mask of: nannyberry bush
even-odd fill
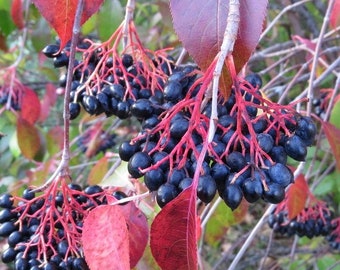
[[[162,2],[128,0],[124,11],[122,1],[80,0],[47,2],[40,0],[24,1],[12,0],[11,11],[0,4],[0,10],[6,14],[8,29],[0,29],[0,47],[5,53],[0,59],[0,165],[4,171],[0,175],[0,238],[1,262],[11,269],[139,269],[139,260],[149,269],[200,269],[205,262],[215,269],[245,269],[250,265],[240,260],[254,237],[267,224],[272,231],[265,257],[255,265],[262,269],[269,267],[266,259],[274,248],[270,242],[295,236],[294,243],[287,253],[301,265],[306,264],[305,257],[292,253],[307,242],[299,242],[297,237],[324,239],[329,243],[313,251],[316,256],[313,266],[325,263],[317,257],[326,253],[338,259],[334,253],[340,250],[340,224],[335,180],[339,170],[339,96],[336,91],[339,85],[337,70],[339,48],[337,42],[339,4],[335,1],[315,3],[293,3],[287,8],[278,3],[263,1],[208,1],[204,4],[190,0]],[[291,36],[288,40],[283,29],[275,24],[276,10],[283,10],[276,18],[285,17]],[[215,251],[229,245],[228,257],[234,257],[232,263]],[[242,237],[247,234],[242,225],[243,220],[254,226],[245,243]],[[56,31],[42,38],[41,26]],[[171,17],[176,35],[166,25]],[[151,253],[143,253],[149,242]],[[285,268],[285,260],[274,263]],[[309,26],[311,33],[300,32]],[[234,224],[240,224],[236,230],[230,227]],[[255,250],[264,246],[253,245]]]

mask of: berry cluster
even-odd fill
[[[130,115],[130,109],[135,102],[140,99],[147,99],[152,96],[157,96],[163,88],[165,79],[170,73],[173,67],[173,60],[161,51],[154,52],[148,51],[137,42],[127,49],[125,53],[121,54],[117,53],[117,41],[112,48],[110,40],[100,44],[85,39],[82,46],[78,46],[77,51],[82,55],[82,59],[76,62],[73,74],[73,78],[70,96],[70,119],[74,119],[79,115],[82,106],[85,111],[91,115],[98,115],[103,113],[107,116],[115,115],[121,119],[127,119]],[[54,66],[58,68],[68,64],[68,48],[66,47],[63,51],[59,52],[59,46],[55,44],[50,44],[44,48],[43,52],[46,56],[54,59]],[[60,86],[64,87],[66,84],[66,73],[60,79]],[[121,29],[120,27],[116,33],[120,33]],[[130,29],[134,34],[134,28]]]
[[[334,228],[332,231],[326,238],[329,243],[331,247],[332,248],[338,251],[340,251],[340,219],[339,217],[332,220],[332,227]]]
[[[89,211],[95,207],[102,204],[107,204],[109,197],[119,199],[127,196],[120,191],[104,190],[99,186],[95,185],[86,187],[84,190],[77,184],[67,184],[63,181],[60,186],[54,184],[42,194],[38,195],[28,189],[24,191],[22,198],[13,197],[9,194],[3,194],[0,198],[0,207],[3,208],[0,213],[0,237],[7,238],[8,248],[2,253],[1,258],[4,263],[14,265],[15,269],[28,269],[32,270],[41,269],[73,269],[82,270],[89,269],[83,256],[81,241],[82,227],[83,221]]]
[[[279,233],[283,235],[289,236],[298,235],[299,237],[306,236],[309,238],[320,236],[328,236],[333,231],[334,227],[332,223],[332,212],[328,209],[324,207],[319,207],[317,206],[305,209],[300,213],[295,218],[291,219],[288,218],[288,212],[284,211],[278,212],[277,209],[268,217],[268,224],[274,231]]]
[[[10,99],[10,108],[16,111],[18,111],[20,110],[20,106],[19,101],[17,96],[10,96],[7,90],[0,86],[0,107],[5,106],[8,102],[9,97]]]
[[[264,99],[259,91],[262,83],[260,77],[254,74],[239,80],[238,87],[232,88],[228,100],[219,95],[218,106],[218,122],[213,142],[208,144],[208,151],[200,170],[197,191],[198,198],[205,203],[211,202],[217,192],[231,209],[237,208],[243,197],[251,204],[261,198],[269,203],[279,203],[284,199],[286,187],[293,182],[293,174],[286,165],[287,156],[299,161],[304,160],[307,153],[307,147],[312,144],[317,130],[311,119],[295,112],[292,106],[279,105]],[[206,89],[206,76],[199,76],[200,72],[192,66],[181,66],[175,68],[166,83],[162,95],[137,100],[131,107],[131,114],[142,122],[141,134],[130,142],[125,142],[120,146],[119,153],[122,160],[128,161],[128,171],[134,179],[144,176],[144,183],[150,191],[157,191],[156,199],[161,208],[173,199],[193,182],[199,156],[207,140],[211,110],[211,101],[203,100]]]

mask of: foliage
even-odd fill
[[[240,1],[240,15],[234,14],[233,2],[205,1],[204,5],[195,1],[122,1],[114,0],[85,1],[80,21],[81,33],[77,45],[70,42],[76,38],[74,24],[79,1],[40,1],[0,0],[0,48],[2,52],[0,60],[0,194],[13,194],[20,213],[19,223],[27,222],[24,205],[34,206],[41,200],[46,200],[41,209],[48,209],[60,199],[57,195],[64,194],[64,206],[52,206],[53,211],[69,215],[68,208],[78,211],[76,231],[70,231],[70,241],[67,253],[84,256],[90,269],[198,269],[227,269],[250,268],[255,264],[263,269],[275,267],[298,269],[303,265],[317,265],[321,269],[330,269],[340,258],[334,251],[340,250],[339,193],[336,181],[339,177],[340,160],[338,119],[340,106],[338,65],[339,61],[339,1],[293,2],[288,6],[271,1]],[[288,158],[288,164],[295,173],[295,183],[290,185],[282,202],[274,209],[263,201],[248,204],[249,198],[241,200],[233,207],[228,196],[215,187],[221,197],[216,196],[205,203],[198,193],[200,175],[209,156],[209,165],[228,163],[228,151],[218,156],[212,137],[219,128],[217,107],[233,95],[232,91],[236,91],[234,111],[239,111],[236,118],[237,126],[241,153],[248,151],[242,140],[248,143],[256,168],[266,166],[263,158],[272,159],[255,141],[242,135],[242,128],[251,129],[252,121],[243,112],[254,99],[255,115],[265,114],[277,130],[284,131],[287,138],[299,132],[289,130],[289,125],[298,125],[302,115],[312,116],[317,126],[317,134],[304,163]],[[139,114],[149,110],[134,105],[126,118],[115,112],[90,110],[84,101],[74,120],[68,103],[76,102],[83,89],[88,96],[95,96],[95,86],[102,87],[107,81],[104,73],[113,70],[107,63],[110,57],[114,59],[112,65],[122,72],[123,84],[143,88],[142,74],[153,96],[159,88],[173,105],[158,114],[156,128],[145,128],[145,122]],[[130,158],[122,162],[120,145],[124,142],[141,143],[159,135],[153,148],[147,151],[145,145],[141,152],[155,154],[173,132],[176,114],[184,114],[190,125],[178,138],[178,142],[163,160],[150,166],[132,168]],[[163,207],[157,187],[149,193],[148,172],[163,166],[169,177],[176,166],[181,167],[191,155],[196,163],[192,175],[192,182]],[[294,220],[304,223],[318,215],[322,221],[332,215],[334,230],[325,241],[317,237],[292,242],[283,227]],[[191,80],[193,85],[185,95],[170,97],[167,86],[172,74],[178,76],[176,66],[189,64],[190,69],[180,80]],[[71,73],[81,72],[83,84],[72,92],[72,82],[67,79],[69,59],[58,69],[54,68],[50,57],[57,68],[56,58],[73,53],[76,65]],[[50,232],[50,239],[59,240],[51,228],[63,219],[52,219],[42,210],[37,210],[36,215],[42,215],[42,228]],[[257,92],[259,85],[243,80],[252,71],[264,78],[261,93]],[[130,66],[123,63],[123,54],[130,54],[137,67],[137,75],[130,76]],[[99,194],[70,188],[69,180],[84,187],[101,187]],[[240,19],[235,38],[225,34],[225,29]],[[283,213],[286,224],[270,223],[270,215]],[[137,105],[134,89],[128,86],[124,98]],[[188,138],[196,132],[203,140],[200,150]],[[268,220],[271,227],[279,226],[284,236],[278,237],[264,224]],[[36,198],[28,199],[22,194],[32,187],[37,188]],[[256,243],[247,252],[244,235],[251,231],[250,239]],[[58,49],[48,57],[45,45],[57,43]],[[252,96],[252,101],[246,101],[237,92],[238,87]],[[248,165],[229,180],[233,184],[248,169]],[[53,244],[42,242],[39,257]],[[8,248],[6,239],[0,237],[0,250]],[[268,181],[262,178],[263,192],[268,192]],[[84,194],[86,205],[76,200]],[[204,112],[205,106],[211,106],[211,113]],[[300,252],[304,247],[312,257]],[[218,84],[219,62],[222,75]],[[281,134],[273,137],[276,142],[282,138]],[[245,251],[248,257],[239,262]],[[183,47],[189,54],[180,54]],[[229,149],[234,144],[228,143],[224,146]],[[73,222],[69,216],[65,222]]]

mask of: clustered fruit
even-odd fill
[[[313,142],[316,132],[316,128],[311,118],[296,113],[292,107],[279,105],[264,99],[259,91],[262,83],[259,76],[253,74],[239,80],[239,87],[234,87],[228,99],[219,96],[218,105],[218,120],[216,132],[213,140],[210,144],[199,175],[197,193],[198,198],[205,203],[211,202],[217,192],[231,209],[237,209],[243,197],[252,204],[261,198],[269,203],[279,203],[285,198],[285,188],[294,181],[293,173],[286,165],[288,157],[301,161],[305,160],[307,149]],[[207,136],[211,111],[211,101],[201,107],[205,90],[202,86],[205,78],[193,65],[175,67],[165,83],[164,90],[147,98],[138,99],[131,107],[131,115],[136,117],[142,124],[142,130],[136,138],[125,142],[120,147],[119,152],[121,159],[128,162],[128,171],[134,179],[144,176],[144,181],[149,190],[156,193],[156,199],[160,207],[164,206],[192,183],[197,165],[198,158]]]
[[[288,212],[284,211],[278,212],[277,209],[268,217],[268,224],[274,231],[286,236],[290,236],[297,235],[300,237],[306,236],[309,238],[320,236],[329,236],[334,229],[334,224],[332,224],[332,220],[333,216],[332,212],[328,209],[324,207],[319,207],[319,205],[315,206],[310,208],[306,208],[302,211],[294,218],[290,220],[288,217]]]
[[[102,188],[96,185],[89,186],[83,189],[77,184],[67,184],[63,181],[59,187],[57,182],[51,186],[47,191],[39,195],[27,188],[23,193],[22,198],[14,197],[9,194],[4,194],[0,196],[0,233],[0,238],[7,238],[8,247],[3,252],[1,256],[2,262],[10,265],[15,269],[28,269],[33,270],[44,269],[49,270],[58,269],[65,269],[84,270],[89,269],[84,258],[81,243],[81,238],[83,221],[90,210],[99,205],[107,204],[109,198],[121,199],[126,197],[125,193]]]
[[[306,202],[306,206],[297,214],[293,217],[289,217],[288,200],[288,196],[286,196],[285,200],[278,204],[268,217],[267,221],[270,228],[272,228],[275,233],[279,233],[284,236],[289,237],[296,235],[300,237],[306,236],[310,239],[314,237],[323,236],[328,241],[331,248],[336,250],[340,250],[340,218],[334,218],[334,214],[328,207],[326,203],[320,200],[316,199],[311,192],[307,190],[308,195]]]
[[[155,52],[151,56],[143,54],[138,48],[129,53],[124,53],[121,55],[113,48],[104,44],[97,44],[85,39],[77,49],[82,55],[82,59],[76,62],[73,74],[73,79],[71,88],[69,108],[71,120],[75,119],[80,113],[82,108],[91,115],[99,115],[103,113],[107,116],[115,115],[121,119],[125,119],[131,116],[130,109],[135,102],[139,99],[147,99],[152,96],[158,96],[162,91],[165,78],[169,75],[173,67],[173,60],[162,52]],[[58,68],[63,67],[68,65],[68,60],[69,48],[67,47],[60,52],[58,44],[50,44],[44,48],[43,53],[48,57],[53,58],[54,66]],[[59,84],[64,88],[66,85],[66,74],[61,76]]]

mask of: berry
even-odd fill
[[[11,247],[9,248],[4,251],[3,252],[1,256],[1,259],[3,263],[7,264],[15,260],[17,253],[14,248]]]
[[[236,184],[227,184],[224,191],[222,195],[222,198],[228,207],[229,207],[233,210],[234,210],[240,205],[243,196],[241,188]]]
[[[184,178],[183,178],[178,185],[179,191],[181,192],[187,188],[192,184],[193,179],[188,177]]]
[[[163,207],[172,200],[177,197],[178,193],[179,193],[177,187],[169,183],[164,183],[166,184],[161,185],[157,192],[156,199],[158,204],[161,208]]]
[[[69,57],[65,54],[67,53],[60,53],[60,54],[55,57],[54,56],[53,63],[55,68],[60,68],[68,65],[69,59]]]
[[[86,112],[87,112],[91,115],[97,114],[96,113],[99,107],[99,103],[95,96],[91,95],[84,95],[82,101],[83,108],[84,108]]]
[[[176,186],[179,186],[180,182],[186,177],[185,171],[182,169],[175,169],[170,172],[169,173],[168,177],[168,181],[171,185],[172,184]]]
[[[4,223],[5,222],[10,221],[15,218],[17,217],[17,213],[12,211],[11,209],[7,208],[6,208],[0,211],[0,223]]]
[[[269,154],[273,161],[278,163],[285,164],[287,163],[287,155],[285,151],[284,147],[280,146],[274,146],[270,152]]]
[[[144,177],[144,182],[147,187],[150,191],[156,191],[165,181],[164,173],[163,172],[161,168],[156,168],[158,169],[154,169],[147,172],[146,173]]]
[[[149,167],[150,166],[152,161],[150,157],[147,153],[143,152],[137,152],[131,157],[128,163],[128,170],[130,174],[133,178],[138,178],[142,176],[143,176],[143,174],[140,170],[140,169],[144,169]]]
[[[51,45],[47,45],[42,51],[42,52],[46,57],[51,58],[55,57],[59,51],[60,49],[59,45],[53,44],[49,44]]]
[[[245,77],[245,80],[249,82],[254,88],[261,88],[262,86],[262,81],[261,77],[257,74],[253,73],[254,74],[250,74]]]
[[[91,195],[103,192],[103,189],[98,185],[92,185],[90,186],[89,186],[84,189],[84,193],[90,195]]]
[[[199,179],[197,189],[197,195],[200,200],[205,203],[210,203],[213,199],[216,193],[217,188],[214,179],[209,175],[203,175],[205,176],[200,176]]]
[[[13,221],[9,221],[2,223],[0,226],[0,237],[8,237],[10,234],[18,229],[17,225],[15,225]]]
[[[80,257],[73,259],[72,268],[74,270],[88,270],[89,268],[87,264],[86,263],[85,259],[81,257]]]
[[[271,135],[263,133],[261,133],[257,135],[257,141],[260,147],[264,152],[269,153],[272,149],[274,145],[274,141]]]
[[[313,142],[317,131],[315,125],[310,117],[305,117],[303,116],[298,120],[297,125],[295,132],[295,135],[299,136],[302,140],[306,146],[308,146],[312,145]]]
[[[305,158],[307,154],[307,150],[306,146],[300,137],[296,135],[291,136],[293,137],[288,138],[284,145],[287,155],[298,161],[305,161]]]
[[[6,208],[10,209],[13,205],[12,195],[11,194],[5,193],[0,196],[0,207],[2,208]]]
[[[270,167],[268,173],[270,178],[273,182],[278,184],[284,187],[285,188],[286,187],[294,181],[294,176],[290,169],[284,165],[280,163],[276,163],[276,164]]]
[[[132,115],[138,118],[144,119],[147,118],[152,115],[153,111],[152,103],[147,99],[139,99],[131,106],[130,110]]]
[[[231,153],[226,157],[226,163],[229,167],[232,170],[230,171],[238,172],[241,170],[245,167],[247,163],[245,157],[239,152],[235,151]]]
[[[35,198],[35,193],[32,191],[28,189],[25,189],[23,192],[22,197],[27,200],[33,200],[31,199]]]
[[[114,192],[113,192],[112,196],[114,196],[117,200],[121,200],[122,199],[127,198],[127,196],[124,192],[120,191],[116,191]],[[125,205],[129,202],[124,202],[126,203],[120,203],[120,205]]]
[[[9,246],[14,247],[23,240],[23,236],[22,232],[18,231],[14,231],[9,235],[8,240],[8,242]]]
[[[183,118],[179,118],[172,122],[170,126],[170,136],[172,136],[174,138],[181,139],[187,131],[189,127],[189,122],[188,120]]]
[[[122,102],[118,102],[117,107],[116,115],[121,119],[125,119],[129,117],[130,109],[130,105],[125,101],[120,101]]]
[[[98,101],[98,102],[102,108],[103,108],[104,112],[109,112],[110,110],[110,101],[109,97],[106,93],[102,92],[101,92],[97,94],[96,97]]]
[[[126,68],[128,68],[133,65],[134,61],[132,56],[128,54],[123,54],[121,59],[122,61],[123,66]]]
[[[70,120],[72,120],[78,117],[79,113],[80,115],[81,108],[79,104],[80,103],[72,102],[69,104]]]
[[[274,204],[277,204],[281,202],[285,197],[285,191],[284,187],[279,184],[275,183],[267,183],[268,190],[264,190],[263,195],[263,199],[267,202]]]
[[[130,158],[137,152],[139,148],[139,144],[137,143],[133,144],[129,144],[131,143],[127,141],[121,144],[119,148],[119,154],[120,158],[124,161],[129,161]]]
[[[177,81],[169,81],[167,85],[165,86],[164,91],[164,98],[168,101],[176,102],[177,101],[181,99],[182,93],[182,85]]]
[[[246,179],[245,179],[242,186],[242,190],[245,198],[249,203],[253,203],[257,201],[262,195],[263,191],[263,187],[261,182],[259,178],[248,178]]]

